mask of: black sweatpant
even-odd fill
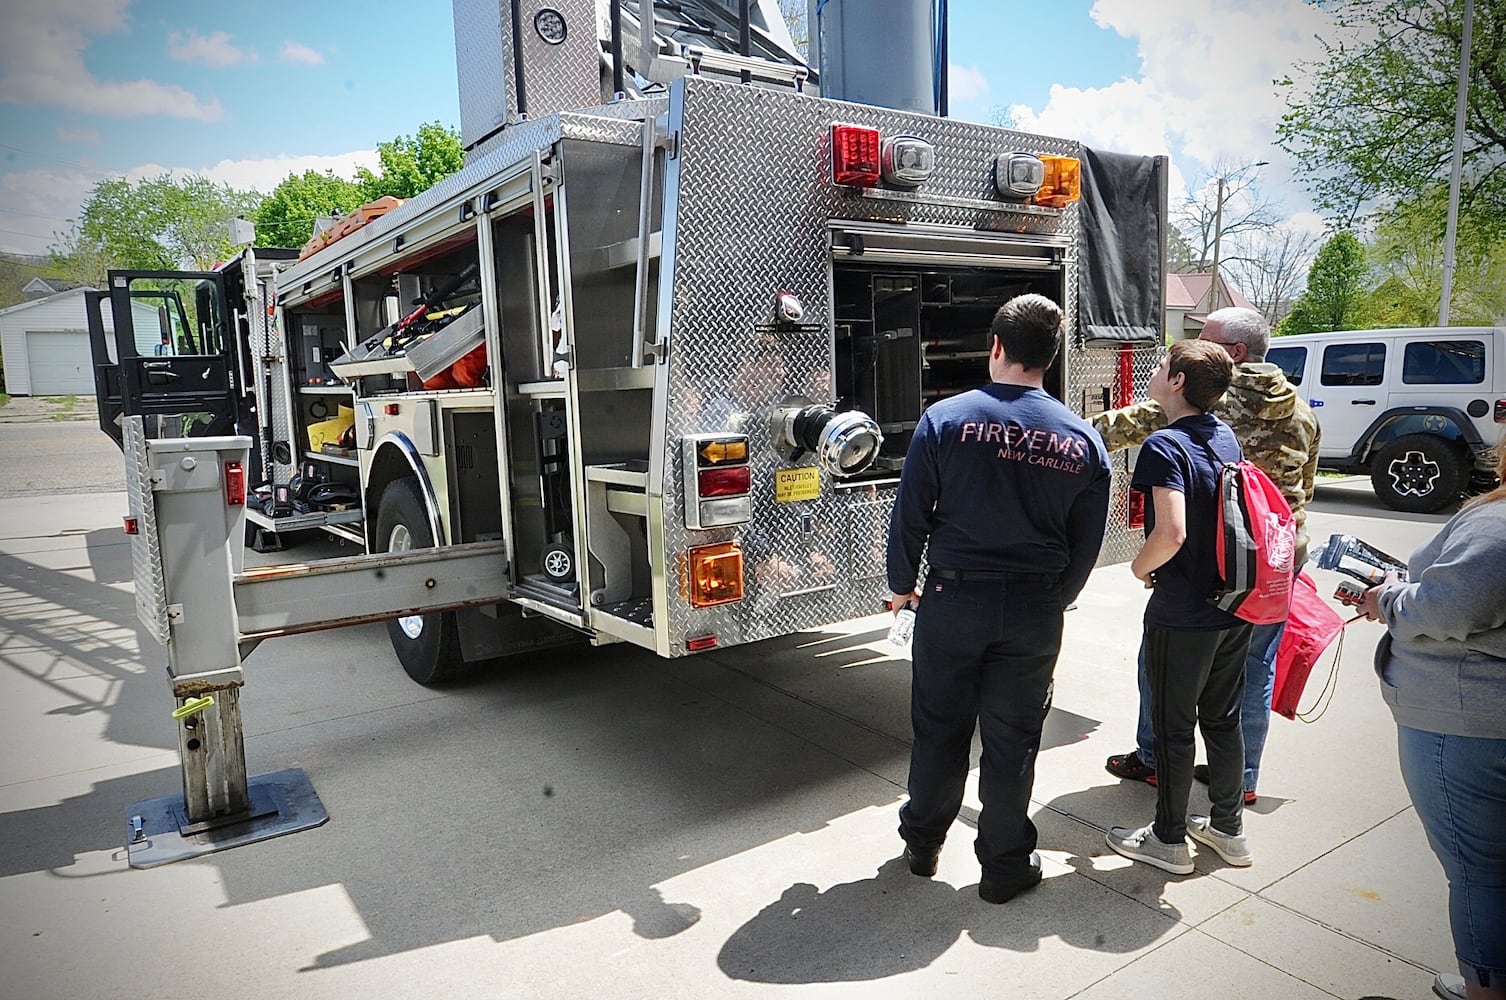
[[[924,851],[939,848],[962,805],[975,726],[981,729],[982,750],[979,783],[981,805],[974,848],[985,877],[1004,880],[1015,879],[1030,869],[1030,854],[1037,846],[1037,831],[1028,814],[1037,757],[1063,631],[1063,604],[1059,585],[1034,575],[1009,575],[978,583],[929,579],[922,593],[913,644],[912,721],[914,738],[908,784],[910,799],[901,809],[901,835],[910,846]]]
[[[1194,727],[1201,729],[1208,756],[1211,824],[1215,830],[1228,834],[1242,834],[1244,752],[1240,718],[1245,673],[1244,664],[1250,643],[1251,625],[1243,624],[1222,631],[1176,631],[1146,625],[1144,632],[1146,674],[1150,685],[1157,782],[1157,801],[1153,833],[1164,843],[1182,843],[1186,836],[1186,812],[1190,794],[1195,753]]]

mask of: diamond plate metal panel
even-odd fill
[[[751,641],[874,612],[885,593],[882,553],[895,488],[884,485],[839,489],[824,475],[819,499],[790,503],[774,503],[774,471],[785,466],[765,443],[777,389],[829,400],[833,360],[828,223],[832,220],[909,221],[971,229],[1056,235],[1070,239],[1064,278],[1066,289],[1076,288],[1077,210],[1044,216],[985,210],[958,202],[993,200],[991,167],[996,153],[1015,150],[1078,156],[1078,144],[970,123],[687,78],[672,91],[670,127],[679,130],[679,157],[672,162],[666,216],[666,282],[660,298],[669,345],[664,454],[666,552],[672,555],[694,545],[737,538],[744,545],[749,601],[696,610],[669,594],[670,650],[681,651],[688,636],[715,634],[724,642]],[[957,202],[942,204],[864,199],[825,181],[830,175],[830,124],[838,121],[877,126],[886,134],[912,133],[935,144],[938,166],[925,191]],[[753,520],[744,528],[689,532],[684,527],[678,440],[682,434],[743,429],[754,437]],[[758,325],[767,323],[778,291],[796,293],[819,328],[776,332],[776,370],[761,372],[748,360],[759,352]],[[1068,344],[1075,340],[1075,311],[1068,308]]]
[[[292,407],[286,345],[282,330],[281,315],[265,293],[264,282],[274,281],[278,266],[265,262],[256,262],[253,254],[248,252],[243,260],[248,315],[251,326],[251,353],[254,369],[251,389],[257,400],[258,414],[257,427],[248,430],[258,435],[263,462],[271,467],[273,482],[287,483],[296,467],[294,462],[278,463],[272,454],[272,444],[277,441],[293,442]],[[268,422],[271,428],[270,440],[265,434]]]
[[[478,194],[492,178],[526,160],[534,151],[547,151],[563,137],[636,146],[641,142],[641,125],[633,118],[661,112],[667,105],[663,99],[623,102],[580,113],[563,113],[511,126],[469,155],[467,166],[408,200],[404,204],[317,253],[288,267],[279,280],[283,289],[295,289],[303,282],[329,273],[331,269],[375,243],[391,240],[392,235],[437,208],[449,208],[454,199],[473,189]]]
[[[154,637],[165,646],[169,642],[170,632],[167,613],[166,589],[155,516],[155,507],[143,417],[130,415],[122,421],[126,489],[129,514],[137,519],[138,533],[131,537],[134,586],[138,618]]]
[[[594,0],[522,0],[520,14],[521,42],[525,65],[525,95],[528,113],[535,117],[594,104],[601,100],[600,57]],[[505,0],[454,0],[453,6],[463,142],[468,148],[499,126],[518,117],[511,4]],[[554,27],[564,27],[564,38],[553,45],[544,36]],[[538,16],[547,20],[536,24]]]
[[[1121,349],[1075,348],[1070,355],[1068,386],[1068,402],[1081,411],[1084,399],[1098,399],[1106,387],[1109,393],[1109,406],[1114,407],[1147,399],[1149,381],[1163,353],[1162,347],[1135,348],[1130,355],[1131,384],[1123,386],[1121,372]],[[1128,526],[1130,476],[1137,448],[1110,454],[1113,479],[1109,520],[1099,565],[1127,561],[1137,552],[1143,539],[1142,529]]]

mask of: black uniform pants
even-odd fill
[[[1174,631],[1146,625],[1144,632],[1145,669],[1151,692],[1151,710],[1155,749],[1157,792],[1154,833],[1164,843],[1180,843],[1186,839],[1185,815],[1190,794],[1195,753],[1194,728],[1201,730],[1208,757],[1211,826],[1222,833],[1242,834],[1244,751],[1240,720],[1245,674],[1244,665],[1250,643],[1251,625],[1243,624],[1221,631]]]
[[[911,847],[923,850],[939,848],[962,805],[975,725],[981,729],[980,798],[982,803],[975,849],[985,877],[1008,880],[1025,872],[1038,835],[1028,813],[1036,760],[1062,636],[1062,592],[1053,577],[993,574],[986,578],[942,579],[933,571],[922,590],[913,643],[912,719],[913,743],[908,785],[910,800],[900,809],[900,834]]]

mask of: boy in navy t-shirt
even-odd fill
[[[1140,828],[1115,827],[1105,836],[1109,846],[1120,854],[1176,874],[1194,871],[1186,836],[1209,846],[1230,865],[1247,866],[1254,861],[1242,835],[1243,749],[1239,718],[1251,625],[1209,603],[1221,584],[1216,555],[1218,462],[1240,462],[1243,453],[1231,429],[1207,411],[1221,398],[1232,380],[1232,363],[1221,345],[1195,340],[1176,342],[1151,378],[1150,394],[1165,410],[1171,425],[1152,434],[1143,445],[1132,476],[1132,487],[1147,494],[1146,540],[1130,567],[1152,592],[1144,617],[1146,674],[1151,688],[1157,774],[1157,805],[1153,824]],[[1195,751],[1194,727],[1201,728],[1208,755],[1211,816],[1187,815]]]

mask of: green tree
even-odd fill
[[[1167,253],[1168,268],[1172,274],[1194,273],[1204,266],[1191,242],[1176,225],[1172,225],[1168,230]]]
[[[1413,198],[1391,208],[1380,216],[1368,254],[1380,282],[1370,296],[1376,325],[1401,326],[1430,326],[1438,322],[1444,257],[1443,234],[1445,230],[1448,192],[1446,185],[1440,182]],[[1457,235],[1451,318],[1455,325],[1489,324],[1498,314],[1489,303],[1499,278],[1494,268],[1502,244],[1474,214],[1460,216]]]
[[[363,202],[389,195],[401,198],[408,198],[418,194],[463,167],[464,159],[459,132],[438,122],[422,124],[414,136],[400,135],[390,141],[378,144],[380,174],[365,167],[359,168],[354,182],[361,188]]]
[[[316,219],[320,216],[337,217],[358,207],[366,200],[361,187],[352,181],[337,177],[331,172],[321,173],[309,169],[300,175],[290,173],[264,200],[254,216],[258,245],[297,248],[302,247],[312,236]]]
[[[166,175],[133,183],[119,178],[98,182],[68,232],[59,234],[51,249],[54,264],[64,276],[102,288],[105,270],[114,267],[145,269],[209,269],[232,253],[228,223],[233,217],[253,215],[262,198],[257,192],[236,190],[196,174],[179,180]]]
[[[1278,143],[1300,161],[1318,207],[1348,226],[1378,203],[1404,201],[1448,177],[1452,153],[1457,81],[1463,30],[1463,0],[1331,0],[1322,5],[1334,17],[1335,33],[1323,41],[1324,59],[1298,64],[1295,78],[1276,81],[1288,89],[1287,111],[1278,125]],[[1488,225],[1506,227],[1506,97],[1506,4],[1496,0],[1475,2],[1461,205]]]
[[[1306,289],[1294,304],[1292,311],[1282,322],[1279,333],[1288,334],[1353,329],[1360,325],[1367,290],[1368,270],[1364,246],[1353,233],[1343,231],[1330,238],[1319,250],[1308,273]]]

